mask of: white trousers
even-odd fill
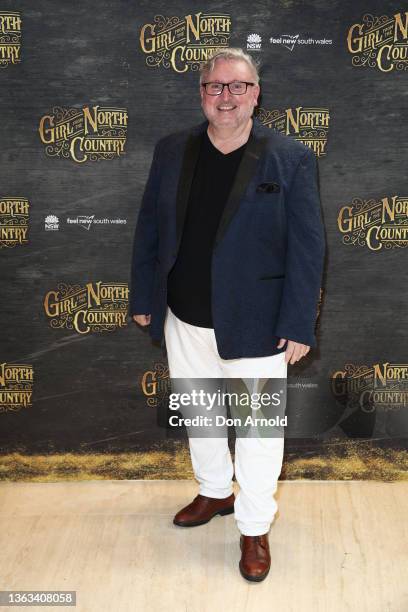
[[[164,329],[170,378],[278,378],[287,380],[287,364],[285,360],[285,352],[267,357],[247,358],[224,360],[218,354],[214,330],[195,326],[181,322],[168,307]],[[235,474],[240,490],[236,497],[234,510],[238,528],[242,534],[253,536],[267,533],[277,510],[277,504],[274,496],[282,466],[284,446],[284,437],[261,437],[243,438],[237,436],[235,446]],[[232,484],[233,466],[227,438],[208,438],[188,437],[193,470],[199,485],[199,491],[202,495],[215,498],[225,498],[233,492]]]

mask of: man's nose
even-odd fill
[[[230,99],[231,95],[230,93],[227,85],[225,85],[222,92],[221,96],[224,101],[228,101]]]

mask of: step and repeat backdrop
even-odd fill
[[[155,143],[163,136],[202,121],[198,85],[200,64],[220,48],[242,47],[260,64],[262,94],[256,114],[263,124],[309,146],[318,157],[321,199],[327,240],[327,257],[316,322],[318,347],[288,371],[288,421],[284,478],[405,478],[408,425],[407,277],[408,213],[406,101],[408,88],[408,13],[402,1],[273,1],[134,2],[121,0],[0,1],[0,263],[1,267],[0,416],[1,440],[0,479],[90,478],[179,478],[191,474],[186,434],[175,435],[165,427],[170,386],[165,351],[128,317],[131,251],[135,225]]]

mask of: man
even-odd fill
[[[317,163],[314,153],[301,143],[261,125],[253,116],[260,91],[257,69],[251,57],[238,48],[216,53],[203,67],[200,78],[201,103],[206,121],[198,126],[163,138],[156,146],[136,228],[133,252],[129,314],[141,326],[149,325],[152,338],[160,341],[165,338],[171,378],[234,378],[245,377],[286,379],[288,363],[295,364],[316,344],[314,330],[325,248],[317,181]],[[277,509],[274,498],[283,458],[283,437],[237,437],[235,449],[235,474],[241,490],[235,499],[232,490],[233,467],[226,437],[195,437],[188,435],[194,473],[201,491],[192,502],[175,515],[174,524],[185,527],[204,524],[217,514],[224,515],[234,512],[240,532],[241,558],[239,565],[242,576],[251,581],[263,581],[270,568],[268,532]]]

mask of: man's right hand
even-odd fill
[[[135,322],[143,327],[149,325],[151,320],[151,316],[150,314],[146,315],[144,314],[140,314],[138,315],[133,315],[133,317],[132,317],[134,321]]]

